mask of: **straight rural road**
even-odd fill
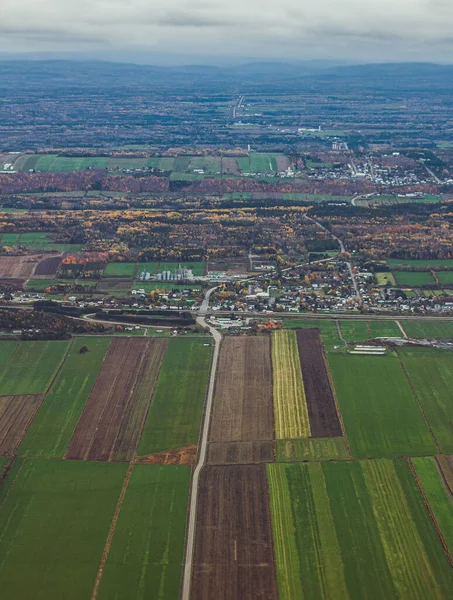
[[[187,532],[187,537],[182,592],[181,596],[182,600],[190,600],[190,595],[193,565],[193,561],[196,527],[196,518],[198,498],[198,489],[200,473],[206,461],[209,430],[212,408],[216,374],[221,341],[222,337],[220,333],[206,322],[205,317],[209,307],[209,299],[211,294],[217,287],[209,289],[206,294],[200,309],[197,321],[203,328],[208,328],[214,339],[215,343],[205,409],[200,438],[200,448],[198,457],[198,461],[193,474],[191,490]]]

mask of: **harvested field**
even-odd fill
[[[196,445],[180,448],[176,448],[172,450],[160,452],[144,456],[137,457],[134,462],[136,464],[159,465],[191,465],[195,464],[198,448]]]
[[[62,260],[60,256],[55,256],[53,257],[46,258],[39,262],[36,268],[33,276],[36,278],[54,276],[57,272],[59,266]]]
[[[350,458],[344,437],[336,438],[306,438],[291,440],[277,440],[276,445],[276,456],[277,462],[292,462],[316,460],[349,459]]]
[[[14,455],[21,441],[32,421],[43,399],[43,395],[24,395],[22,396],[4,396],[0,397],[0,455],[9,456]]]
[[[221,346],[219,367],[217,375],[210,438],[210,442],[224,442],[266,440],[273,440],[272,372],[270,343],[269,339],[254,337],[227,338]]]
[[[310,437],[311,433],[300,363],[298,355],[297,341],[295,332],[287,330],[273,332],[272,339],[273,384],[274,398],[275,431],[277,439],[292,439],[302,437]]]
[[[99,374],[84,411],[76,428],[67,452],[67,459],[92,460],[129,460],[135,451],[151,399],[153,388],[166,347],[166,340],[131,338],[116,338],[112,341]],[[134,389],[137,378],[139,383]]]
[[[246,466],[208,467],[202,470],[199,486],[200,493],[197,511],[197,524],[191,597],[195,600],[236,600],[240,598],[256,598],[272,600],[277,599],[277,587],[268,496],[268,487],[265,467],[260,465],[244,465]]]
[[[314,329],[297,330],[297,340],[306,400],[309,414],[311,435],[315,438],[330,437],[341,437],[342,433],[326,363],[324,356],[319,330]]]
[[[132,285],[132,280],[109,279],[105,279],[100,281],[95,288],[99,291],[104,291],[104,292],[120,290],[124,290],[126,291],[131,289]]]
[[[287,170],[291,165],[291,163],[288,157],[284,155],[276,155],[277,169],[280,172]]]
[[[444,479],[445,483],[449,490],[453,497],[453,455],[445,456],[440,455],[436,457],[436,458]]]
[[[222,157],[222,173],[230,175],[238,176],[242,175],[236,158],[228,157]]]
[[[0,256],[0,278],[5,279],[18,279],[25,280],[30,278],[34,274],[37,264],[43,257],[43,255],[28,255],[24,256]]]
[[[244,442],[211,442],[208,447],[208,464],[230,464],[265,463],[274,461],[274,441],[246,441]]]

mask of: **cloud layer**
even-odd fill
[[[2,0],[0,19],[0,52],[17,52],[122,50],[126,53],[133,49],[196,54],[304,58],[308,57],[383,60],[437,60],[453,63],[453,2],[449,0],[262,0],[134,0],[23,0]]]

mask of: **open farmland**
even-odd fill
[[[336,322],[331,320],[304,319],[293,318],[284,320],[284,329],[307,329],[315,328],[319,329],[323,341],[326,347],[344,344],[339,337]]]
[[[444,539],[447,549],[453,558],[453,503],[449,491],[444,482],[439,468],[435,459],[431,457],[424,458],[413,458],[412,462],[415,468],[416,474],[428,501],[437,525]]]
[[[37,456],[62,458],[70,442],[75,428],[83,411],[102,364],[110,343],[110,338],[95,338],[81,337],[73,341],[66,359],[45,398],[31,426],[27,432],[18,451],[19,456]],[[89,350],[85,353],[79,352],[84,345]]]
[[[111,263],[107,264],[104,271],[104,275],[109,276],[115,276],[122,277],[120,276],[131,277],[134,275],[136,268],[136,263],[130,263],[121,262],[117,263]]]
[[[135,465],[126,492],[102,577],[98,596],[99,600],[144,598],[178,599],[183,558],[187,507],[191,472],[189,467],[177,466]]]
[[[11,471],[8,479],[18,476],[11,484],[0,511],[0,579],[2,586],[2,600],[13,600],[35,598],[78,600],[90,597],[110,525],[126,471],[128,465],[101,463],[90,463],[26,459],[16,472]]]
[[[453,455],[448,456],[444,456],[438,455],[436,458],[438,464],[445,484],[451,495],[453,495]]]
[[[59,256],[47,258],[39,262],[36,268],[33,276],[36,278],[40,277],[44,277],[55,276],[62,259]]]
[[[142,437],[137,451],[138,455],[147,455],[157,452],[194,445],[198,443],[199,431],[203,410],[207,386],[211,355],[211,345],[205,345],[202,339],[186,338],[169,339],[168,347],[160,371],[155,391],[145,424]]]
[[[240,598],[261,598],[269,600],[278,599],[268,496],[268,485],[264,465],[244,465],[242,466],[215,466],[203,468],[200,479],[200,490],[197,519],[193,579],[191,597],[195,600],[236,600]]]
[[[215,393],[210,435],[209,457],[212,462],[219,463],[223,457],[225,462],[234,459],[243,462],[254,462],[261,459],[263,451],[268,460],[273,460],[273,416],[272,393],[272,374],[270,340],[258,337],[243,337],[239,338],[226,338],[222,345]]]
[[[135,451],[151,399],[153,387],[166,346],[165,340],[128,338],[114,338],[111,343],[103,364],[84,410],[75,430],[66,455],[67,459],[92,460],[126,460]],[[143,384],[150,386],[148,394],[143,388]],[[136,385],[137,376],[144,380]]]
[[[339,437],[343,434],[338,416],[322,347],[322,343],[317,329],[297,330],[297,342],[302,372],[304,387],[310,422],[311,434],[313,438],[326,437]]]
[[[272,354],[273,376],[275,430],[277,439],[291,439],[301,437],[310,437],[311,433],[308,413],[298,352],[296,334],[292,331],[277,331],[272,333]]]
[[[69,343],[65,341],[30,341],[17,343],[6,341],[0,341],[0,353],[4,353],[1,348],[6,345],[6,351],[11,354],[8,362],[0,367],[0,388],[3,395],[41,394],[46,392],[63,360],[69,347]]]
[[[438,536],[408,465],[405,461],[375,461],[290,465],[268,465],[272,520],[280,600],[299,598],[383,598],[404,597],[423,600],[427,598],[448,598],[453,579],[452,572]]]
[[[409,456],[414,455],[435,455],[436,448],[399,361],[395,355],[379,356],[360,356],[331,352],[328,357],[337,396],[352,455],[356,458]]]
[[[0,396],[0,455],[14,455],[23,437],[34,417],[43,399],[43,395],[27,395],[23,396]]]
[[[413,338],[453,339],[453,322],[449,321],[435,320],[437,321],[411,321],[413,320],[403,322],[403,328],[410,339]]]
[[[37,265],[42,257],[42,255],[38,256],[30,255],[26,255],[22,256],[0,256],[0,279],[14,279],[25,280],[30,278],[34,273]]]
[[[452,432],[453,414],[452,390],[453,386],[453,354],[447,351],[430,348],[403,348],[398,350],[398,354],[401,358],[404,368],[410,380],[417,398],[438,445],[440,453],[453,454],[453,436]]]
[[[348,341],[364,341],[368,340],[372,337],[367,322],[359,320],[355,321],[345,320],[340,321],[340,325],[342,333],[344,339]]]
[[[392,321],[369,321],[369,329],[370,327],[371,338],[384,337],[402,337],[402,333],[396,322]]]
[[[321,460],[346,459],[350,458],[350,454],[346,445],[344,436],[334,438],[303,438],[291,440],[276,440],[276,456],[277,462],[291,462]]]
[[[398,285],[406,285],[412,287],[427,285],[435,283],[435,279],[430,272],[413,272],[395,271],[393,274]]]

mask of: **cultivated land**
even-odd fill
[[[151,399],[154,384],[167,343],[163,340],[132,338],[117,338],[112,341],[95,384],[82,415],[77,425],[66,455],[67,459],[92,460],[128,460],[135,451]],[[143,385],[149,385],[149,394],[143,389]],[[141,378],[140,384],[135,388],[137,377]]]
[[[73,341],[65,361],[61,368],[31,426],[27,432],[18,451],[19,456],[36,456],[62,458],[70,442],[75,428],[85,407],[87,401],[110,344],[110,338],[81,337]],[[89,351],[81,354],[80,349],[85,346]]]
[[[408,597],[422,600],[426,598],[448,598],[452,583],[452,572],[436,531],[408,465],[405,461],[376,461],[314,464],[304,465],[268,465],[273,530],[280,599],[307,598],[379,598]]]
[[[310,423],[311,434],[313,438],[332,437],[340,437],[342,432],[328,373],[318,329],[297,330],[297,342],[303,379],[304,388]]]
[[[403,348],[398,350],[398,354],[401,358],[404,368],[411,382],[418,400],[435,438],[441,453],[453,454],[453,437],[452,433],[453,413],[452,393],[453,385],[453,356],[451,352],[429,348]]]
[[[99,600],[122,599],[127,600],[132,597],[136,599],[161,598],[165,600],[177,599],[179,594],[184,547],[187,509],[191,471],[189,467],[181,466],[135,465],[121,509],[105,567],[103,572],[98,596]]]
[[[43,399],[43,395],[26,395],[24,396],[0,396],[0,454],[9,456],[14,455],[23,437],[34,417]]]
[[[453,322],[445,321],[405,321],[403,327],[409,338],[424,338],[453,339]]]
[[[272,352],[275,430],[277,439],[309,437],[311,433],[307,405],[306,401],[298,352],[296,334],[292,331],[277,331],[272,333]]]
[[[146,455],[166,450],[194,445],[198,444],[199,432],[207,385],[212,347],[201,339],[178,338],[170,340],[160,371],[155,391],[145,424],[142,437],[137,451],[138,455]]]
[[[136,263],[108,263],[104,271],[104,275],[109,276],[127,276],[131,277],[134,275],[136,268]]]
[[[388,457],[427,455],[435,455],[436,447],[402,368],[397,357],[393,355],[379,356],[357,356],[331,352],[328,357],[339,404],[352,454],[355,458]]]
[[[240,598],[260,598],[272,600],[278,598],[268,497],[268,488],[265,467],[261,465],[247,465],[245,466],[217,466],[204,468],[201,474],[200,483],[194,564],[191,598],[198,600],[212,600],[213,598],[225,600],[236,600]]]
[[[38,263],[42,256],[24,255],[26,256],[0,256],[0,278],[5,279],[15,279],[26,280],[32,276]]]
[[[396,271],[393,273],[397,284],[402,285],[407,285],[412,287],[416,287],[422,285],[434,284],[435,280],[430,272],[412,272]]]
[[[338,437],[334,438],[305,438],[290,440],[276,440],[276,456],[277,462],[286,462],[309,461],[323,460],[344,459],[350,458],[350,454],[348,450],[343,437]]]
[[[215,463],[221,462],[221,458],[253,462],[262,458],[262,453],[272,460],[273,445],[272,373],[270,339],[242,337],[240,338],[226,338],[222,345],[215,393],[210,435],[209,460]],[[246,460],[247,452],[250,452],[249,460]],[[261,441],[268,442],[263,444],[257,443]]]
[[[13,484],[14,471],[10,472],[11,485],[0,511],[0,580],[2,584],[2,599],[9,600],[43,597],[50,600],[63,598],[77,600],[90,597],[109,528],[126,471],[128,465],[25,459]]]
[[[342,345],[343,343],[339,337],[336,323],[332,320],[292,319],[286,319],[284,322],[284,328],[294,329],[315,328],[319,329],[325,346],[329,346]]]
[[[348,341],[364,341],[369,339],[372,337],[368,325],[367,321],[340,321],[340,325],[342,333],[344,339]]]
[[[46,341],[16,342],[0,341],[0,356],[9,356],[9,362],[0,366],[0,388],[3,395],[41,394],[46,392],[53,378],[63,361],[70,344],[64,341]]]

